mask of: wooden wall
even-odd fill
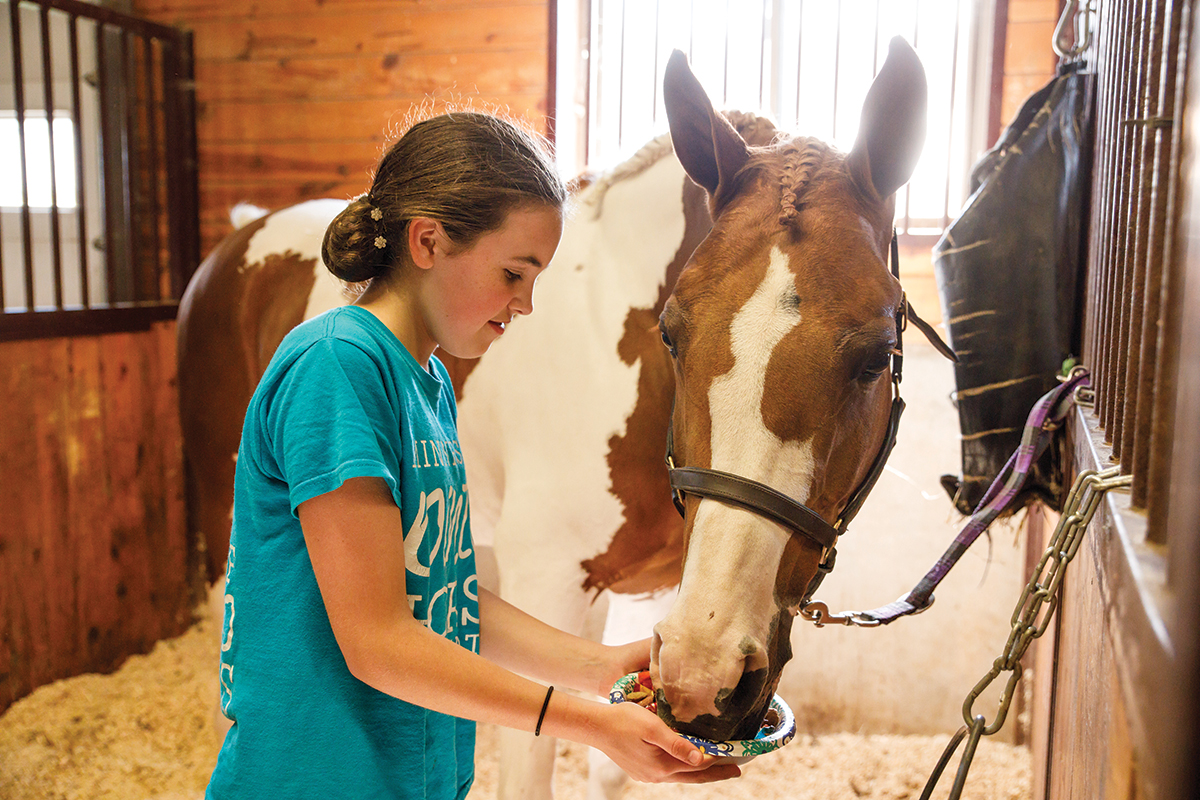
[[[146,332],[0,343],[0,624],[0,711],[38,686],[76,673],[116,669],[130,653],[147,652],[157,640],[182,632],[191,621],[192,598],[187,576],[196,573],[186,538],[176,384],[174,322],[166,322]]]
[[[1001,101],[1001,124],[1006,125],[1014,118],[1024,100],[1043,86],[1054,76],[1058,59],[1052,48],[1053,33],[1059,18],[1062,0],[1007,0],[1008,16],[1006,28],[1003,77]]]
[[[400,133],[409,113],[432,97],[432,107],[473,101],[480,108],[505,110],[542,132],[545,128],[549,15],[547,0],[261,0],[239,4],[225,0],[133,0],[133,13],[194,32],[202,249],[205,255],[230,229],[229,210],[243,200],[272,209],[321,196],[349,198],[366,190],[370,172],[391,136]]]

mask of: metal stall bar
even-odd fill
[[[948,115],[948,128],[953,133],[957,95],[956,88],[961,16],[961,7],[960,3],[955,3],[955,19],[952,50],[951,54],[950,93]],[[951,183],[950,176],[953,170],[954,148],[951,143],[947,148],[946,161],[946,175],[941,226],[944,230],[951,222],[950,212],[950,193]]]
[[[1148,522],[1147,540],[1161,545],[1169,542],[1171,527],[1168,523],[1170,490],[1175,434],[1175,402],[1180,384],[1176,369],[1179,363],[1183,325],[1182,258],[1178,250],[1175,230],[1179,214],[1178,204],[1183,140],[1186,132],[1182,124],[1174,121],[1170,128],[1168,163],[1161,244],[1163,250],[1158,339],[1159,351],[1155,371],[1150,449],[1146,473]],[[1191,33],[1191,3],[1184,0],[1171,0],[1172,24],[1169,52],[1174,63],[1168,69],[1162,96],[1170,99],[1172,120],[1177,119],[1184,108],[1186,81],[1176,79],[1176,74],[1189,62]],[[1173,559],[1169,565],[1168,581],[1173,584],[1181,563],[1195,563]],[[1165,128],[1161,139],[1167,139]]]
[[[12,47],[14,106],[17,127],[18,153],[22,190],[21,226],[25,308],[31,311],[35,308],[31,217],[29,205],[28,160],[26,137],[26,106],[24,92],[24,76],[22,46],[22,28],[20,20],[20,3],[16,0],[9,4]]]
[[[167,212],[169,259],[173,297],[179,297],[199,262],[199,233],[192,221],[197,217],[198,189],[195,179],[196,149],[191,99],[194,93],[191,39],[190,32],[176,40],[163,39],[162,64],[164,79],[164,155],[167,173]]]
[[[120,31],[120,47],[119,58],[115,65],[121,78],[121,100],[120,135],[124,145],[125,160],[123,164],[120,201],[123,212],[121,221],[126,242],[125,259],[121,274],[126,277],[127,287],[116,299],[142,301],[146,299],[142,252],[142,241],[134,221],[140,210],[136,194],[140,160],[137,121],[137,84],[136,57],[132,52],[133,34],[123,27]]]
[[[82,115],[82,102],[80,90],[79,41],[78,16],[69,12],[68,17],[70,71],[72,94],[72,117],[75,122],[76,134],[74,138],[76,191],[76,211],[80,286],[82,306],[86,309],[91,306],[88,261],[85,190]]]
[[[116,295],[118,272],[118,247],[123,252],[125,248],[118,235],[122,225],[117,205],[113,197],[114,188],[120,185],[116,162],[125,163],[120,142],[112,142],[113,125],[110,121],[112,106],[109,87],[108,49],[105,43],[105,23],[99,22],[95,27],[96,73],[96,87],[98,99],[99,123],[97,134],[98,148],[101,158],[99,173],[100,195],[104,221],[103,248],[105,267],[105,303],[111,305]]]
[[[1135,507],[1146,507],[1148,502],[1148,464],[1152,442],[1157,364],[1160,358],[1158,330],[1162,307],[1163,268],[1166,251],[1164,236],[1167,220],[1167,202],[1172,186],[1169,176],[1175,171],[1169,157],[1170,129],[1163,126],[1174,114],[1174,76],[1177,69],[1178,27],[1178,6],[1170,1],[1157,4],[1151,46],[1151,80],[1142,118],[1137,121],[1142,130],[1144,150],[1143,159],[1151,177],[1143,194],[1146,201],[1139,227],[1140,238],[1144,241],[1144,263],[1141,281],[1136,284],[1139,294],[1136,346],[1130,354],[1131,368],[1125,391],[1132,401],[1133,415],[1126,427],[1124,450],[1129,456],[1129,471],[1133,474],[1132,501]]]
[[[1149,212],[1149,185],[1153,177],[1147,151],[1148,140],[1142,120],[1150,115],[1150,88],[1157,80],[1153,54],[1156,36],[1161,39],[1160,19],[1154,0],[1141,0],[1138,16],[1139,24],[1129,114],[1120,120],[1128,146],[1128,162],[1130,166],[1130,194],[1125,208],[1124,241],[1121,270],[1124,284],[1124,302],[1121,308],[1122,324],[1119,343],[1121,371],[1116,377],[1119,400],[1116,419],[1110,432],[1115,454],[1121,457],[1121,474],[1129,474],[1133,461],[1132,420],[1136,414],[1136,382],[1139,371],[1140,348],[1136,343],[1141,330],[1146,264],[1146,228]]]
[[[43,4],[39,9],[39,23],[41,39],[41,60],[44,104],[47,128],[47,141],[49,152],[50,205],[49,210],[50,235],[54,301],[54,307],[60,310],[64,307],[63,296],[62,256],[59,210],[58,179],[56,165],[56,153],[54,134],[54,114],[53,73],[51,65],[51,42],[49,32],[49,8]]]

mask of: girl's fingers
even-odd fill
[[[699,747],[663,726],[669,734],[664,739],[657,742],[664,750],[678,760],[694,766],[700,766],[704,759],[705,754]]]

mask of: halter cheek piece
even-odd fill
[[[889,418],[881,447],[866,475],[847,501],[835,523],[831,524],[813,510],[778,491],[759,482],[721,471],[701,468],[676,466],[673,451],[673,416],[668,428],[666,458],[673,500],[680,514],[684,515],[684,494],[713,499],[751,511],[813,541],[822,547],[822,557],[817,572],[809,583],[799,604],[801,609],[809,603],[826,574],[832,571],[836,558],[836,540],[844,533],[878,479],[895,444],[900,417],[905,406],[899,391],[903,361],[902,332],[907,328],[907,299],[902,295],[896,314],[896,346],[891,355],[891,371],[893,394]],[[894,231],[890,247],[891,273],[899,279],[898,240]]]

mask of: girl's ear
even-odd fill
[[[435,252],[445,248],[439,247],[439,239],[444,236],[441,223],[436,220],[428,218],[414,218],[409,223],[407,230],[407,243],[411,260],[414,265],[422,269],[428,269],[433,267]]]

